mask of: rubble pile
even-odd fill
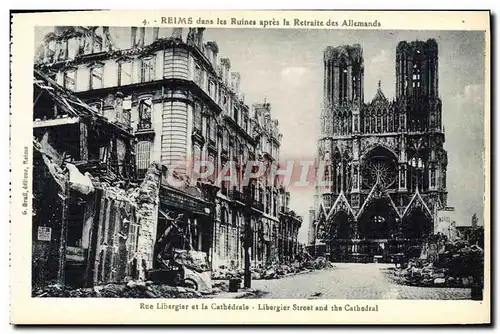
[[[304,272],[309,272],[313,270],[319,270],[333,268],[333,265],[324,257],[319,257],[315,259],[311,257],[304,257],[301,262],[299,259],[291,263],[285,264],[277,264],[277,263],[266,266],[251,268],[251,274],[252,280],[258,280],[263,279],[267,280],[272,279],[277,279],[299,273]],[[212,279],[217,280],[242,279],[244,275],[244,269],[229,269],[223,266],[222,266],[212,272]]]
[[[429,259],[415,258],[409,259],[407,267],[394,271],[394,278],[397,283],[419,286],[465,287],[469,287],[481,280],[483,267],[484,253],[482,249],[476,245],[470,245],[465,241],[447,242],[443,251],[435,258]]]
[[[242,269],[234,269],[226,268],[228,267],[222,265],[220,267],[213,271],[211,275],[212,279],[217,280],[224,280],[242,278],[244,274],[244,270]]]
[[[83,298],[201,298],[202,294],[192,289],[181,287],[175,287],[164,285],[149,284],[149,282],[137,282],[131,281],[126,284],[109,284],[101,286],[96,286],[92,288],[81,288],[77,289],[65,288],[60,285],[52,285],[41,288],[35,288],[32,293],[33,297],[63,297],[70,298],[74,297]]]
[[[227,281],[223,280],[216,280],[218,281],[214,281],[212,285],[212,289],[211,293],[214,294],[222,292],[227,292],[228,290],[228,286]]]

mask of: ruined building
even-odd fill
[[[55,282],[75,286],[89,286],[101,282],[114,282],[145,276],[142,267],[151,267],[153,262],[151,250],[154,246],[157,208],[154,191],[158,192],[159,180],[146,179],[140,184],[132,185],[131,181],[135,179],[133,137],[127,118],[99,115],[88,105],[41,72],[34,70],[33,153],[33,226],[32,247],[33,253],[32,264],[33,286]],[[109,114],[117,112],[108,110]]]
[[[128,28],[98,27],[60,27],[46,37],[37,57],[36,68],[90,106],[96,114],[114,124],[126,123],[133,138],[130,181],[140,185],[152,163],[158,163],[161,171],[155,229],[149,231],[156,240],[173,224],[182,228],[168,237],[170,247],[192,249],[206,252],[213,268],[223,265],[231,267],[243,267],[243,238],[248,236],[252,241],[250,252],[253,265],[264,264],[274,261],[292,259],[297,249],[297,235],[302,221],[288,206],[289,192],[264,178],[255,180],[247,187],[242,183],[218,182],[216,176],[229,161],[234,162],[231,172],[241,181],[247,162],[259,159],[266,162],[278,161],[281,137],[277,120],[272,118],[270,103],[262,103],[248,106],[240,89],[240,73],[231,71],[231,61],[227,58],[220,58],[217,42],[203,40],[204,28]],[[198,180],[189,167],[189,162],[199,160],[212,162],[217,170],[205,180]],[[144,266],[156,266],[155,258],[164,246],[155,244],[153,253]],[[121,29],[121,35],[127,37],[120,48],[113,38],[113,29]],[[244,227],[247,221],[251,228],[247,236]]]
[[[309,247],[317,253],[326,253],[335,261],[388,261],[411,245],[418,245],[419,241],[434,230],[436,210],[446,206],[447,198],[446,184],[447,154],[443,147],[445,139],[438,85],[438,46],[435,40],[400,42],[396,49],[396,97],[390,100],[383,94],[380,81],[375,96],[367,103],[364,99],[364,66],[363,51],[360,45],[327,47],[324,52],[324,103],[321,115],[321,132],[318,144],[318,168],[323,178],[318,184],[315,207],[311,212]]]

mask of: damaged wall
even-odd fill
[[[162,169],[159,164],[155,163],[150,166],[147,172],[144,179],[139,188],[133,195],[137,204],[137,216],[139,223],[138,251],[137,258],[140,266],[139,279],[145,279],[145,270],[153,268],[154,258],[154,248],[156,240],[158,216],[159,188]]]
[[[57,282],[60,255],[59,252],[61,232],[61,224],[63,216],[63,207],[64,201],[63,197],[56,194],[60,193],[62,196],[64,192],[59,183],[54,180],[48,167],[42,158],[43,153],[39,153],[35,145],[33,157],[34,164],[33,173],[34,176],[33,181],[33,210],[32,233],[32,285],[35,286]],[[61,180],[64,176],[62,169],[60,174]]]
[[[127,281],[131,279],[145,279],[145,270],[152,269],[154,249],[156,238],[158,208],[159,184],[161,170],[158,165],[152,165],[148,171],[144,180],[139,187],[132,188],[127,191],[117,187],[110,187],[103,185],[102,189],[101,210],[98,225],[98,235],[94,274],[94,282],[98,283]]]
[[[100,203],[100,211],[98,223],[97,236],[96,254],[94,270],[94,282],[100,283],[105,282],[120,282],[125,280],[127,276],[136,276],[136,262],[134,262],[135,255],[137,248],[138,225],[135,213],[135,203],[129,199],[125,191],[116,187],[106,187],[102,190],[102,197]]]

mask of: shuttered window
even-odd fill
[[[148,168],[149,168],[150,162],[150,156],[151,142],[147,141],[142,141],[137,143],[136,151],[137,153],[136,160],[137,168],[137,172],[138,178],[142,179],[145,175]]]

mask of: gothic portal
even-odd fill
[[[425,41],[401,42],[396,47],[396,97],[390,101],[383,94],[380,81],[375,95],[370,102],[364,102],[364,69],[363,52],[360,45],[329,47],[324,51],[324,100],[321,116],[321,132],[318,144],[318,170],[323,179],[318,179],[315,208],[311,213],[310,244],[315,246],[316,253],[326,253],[334,261],[360,262],[387,261],[414,245],[418,245],[425,236],[433,232],[436,209],[446,206],[447,197],[446,184],[447,154],[443,147],[445,138],[441,118],[441,102],[438,91],[438,47],[435,39]]]

